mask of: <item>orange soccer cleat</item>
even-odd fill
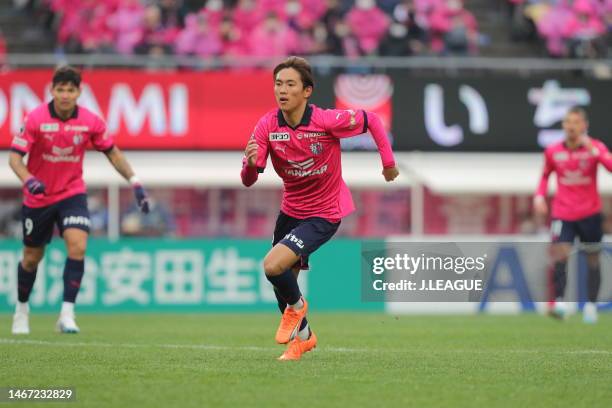
[[[302,320],[306,316],[308,308],[308,302],[302,297],[303,306],[300,310],[296,310],[290,307],[286,307],[281,319],[281,321],[275,337],[277,343],[281,344],[285,344],[289,342],[292,334],[298,330]]]
[[[289,344],[287,350],[277,359],[281,361],[299,360],[303,354],[314,349],[317,344],[317,339],[315,334],[311,330],[311,335],[307,340],[303,340],[296,336]]]

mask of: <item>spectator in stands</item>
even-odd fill
[[[430,19],[431,37],[431,46],[433,51],[440,54],[456,54],[461,55],[472,54],[476,54],[478,50],[478,38],[477,23],[473,14],[466,10],[462,0],[447,0],[436,5]]]
[[[58,41],[59,48],[68,52],[81,52],[88,51],[93,52],[105,45],[109,45],[112,40],[109,35],[108,28],[106,22],[112,9],[112,5],[110,0],[102,1],[88,0],[51,0],[50,6],[57,15],[59,20]]]
[[[359,46],[363,53],[367,55],[376,54],[381,41],[385,35],[390,24],[389,18],[381,9],[377,7],[375,0],[356,0],[354,8],[349,11],[346,17],[346,21],[351,31],[358,40]]]
[[[244,35],[248,36],[258,24],[262,21],[264,17],[260,8],[258,8],[255,0],[239,0],[236,7],[233,9],[232,18],[235,25]]]
[[[537,15],[533,15],[539,34],[544,38],[548,54],[552,57],[562,57],[567,55],[567,51],[563,35],[563,30],[567,25],[573,13],[565,0],[561,0],[553,7],[547,6],[541,17]]]
[[[225,11],[224,10],[224,5],[222,0],[207,0],[203,9],[201,9],[199,13],[204,15],[208,24],[213,30],[217,31],[223,19]]]
[[[158,56],[172,53],[172,47],[180,31],[178,25],[174,25],[164,26],[162,22],[162,11],[160,7],[153,5],[147,7],[143,16],[144,22],[142,37],[141,41],[136,47],[136,52],[140,54],[145,54]]]
[[[122,0],[119,4],[115,12],[109,17],[108,22],[115,34],[115,50],[121,54],[132,54],[136,46],[142,41],[144,33],[143,21],[144,22],[145,9],[139,0]]]
[[[386,37],[381,46],[381,54],[385,55],[406,56],[422,53],[425,47],[426,35],[425,31],[421,26],[422,19],[417,15],[417,11],[413,0],[405,0],[397,4],[393,11],[392,16],[393,20]]]
[[[161,14],[161,25],[166,29],[173,28],[179,30],[184,27],[185,22],[184,22],[186,13],[182,1],[178,0],[159,0],[158,6],[160,10]]]
[[[257,26],[253,31],[250,37],[250,54],[259,57],[278,57],[301,53],[299,37],[295,31],[289,27],[287,23],[279,19],[278,15],[274,12],[269,12],[264,21]]]
[[[186,26],[178,35],[175,42],[175,52],[180,55],[192,55],[202,57],[210,57],[220,55],[223,50],[223,44],[216,28],[209,24],[207,14],[203,13],[192,14],[186,16]]]
[[[248,55],[249,49],[249,45],[247,37],[244,33],[234,22],[230,16],[226,16],[220,25],[219,32],[222,42],[223,54],[229,56],[243,56]]]
[[[462,0],[293,0],[120,0],[39,0],[59,22],[57,35],[59,47],[69,52],[104,52],[111,49],[121,54],[143,53],[157,55],[175,52],[180,55],[218,56],[223,55],[284,56],[293,53],[345,55],[351,57],[363,55],[412,55],[421,53],[430,37],[432,50],[440,54],[463,54],[476,52],[479,38],[474,17],[464,7]],[[186,3],[193,7],[200,4],[200,9],[194,9],[188,23]],[[605,0],[586,0],[596,2]]]
[[[564,27],[562,34],[568,41],[569,55],[573,57],[588,58],[595,58],[604,55],[603,46],[604,36],[606,30],[598,10],[590,0],[575,0],[572,7],[573,13]]]

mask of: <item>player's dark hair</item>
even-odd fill
[[[77,69],[70,66],[63,66],[56,69],[53,76],[52,81],[52,86],[54,87],[60,84],[66,84],[70,83],[77,87],[80,87],[81,79],[81,74]]]
[[[311,67],[309,63],[306,59],[299,57],[295,56],[291,56],[286,59],[275,67],[273,73],[273,79],[275,80],[278,73],[282,70],[288,68],[292,68],[296,70],[300,75],[304,88],[309,87],[314,88],[314,81]]]
[[[585,109],[581,107],[575,106],[576,107],[572,107],[568,112],[568,116],[570,114],[577,114],[581,115],[586,122],[588,122],[588,115]]]

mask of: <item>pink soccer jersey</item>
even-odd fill
[[[601,202],[597,187],[597,169],[599,163],[612,172],[612,157],[604,143],[596,139],[591,139],[593,148],[589,149],[583,146],[571,150],[562,142],[549,146],[545,151],[545,163],[541,180],[535,196],[545,197],[547,193],[548,179],[551,173],[555,170],[557,177],[557,191],[552,203],[552,218],[568,221],[575,221],[598,213],[601,209]]]
[[[25,121],[22,132],[13,139],[11,146],[12,150],[24,155],[29,154],[27,167],[29,172],[45,184],[46,190],[44,195],[31,195],[24,186],[24,204],[29,207],[37,208],[51,205],[66,198],[86,192],[86,187],[82,177],[83,158],[87,146],[90,141],[97,151],[107,151],[113,148],[113,140],[106,132],[106,125],[102,119],[85,108],[77,106],[72,116],[65,121],[59,118],[54,108],[53,102],[41,105],[27,115]]]
[[[355,210],[351,194],[342,177],[340,138],[355,136],[370,130],[376,142],[385,168],[396,166],[392,150],[381,123],[377,116],[364,111],[340,110],[326,110],[312,105],[308,105],[301,121],[295,129],[287,124],[280,109],[271,110],[259,120],[251,137],[257,141],[258,149],[257,171],[263,172],[269,155],[276,173],[283,179],[284,187],[281,209],[287,215],[300,219],[319,216],[335,223]],[[243,164],[242,178],[245,185],[250,185],[256,180],[257,174],[254,169]]]

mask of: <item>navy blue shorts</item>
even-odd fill
[[[303,270],[308,269],[308,261],[309,255],[315,251],[321,246],[332,238],[340,226],[340,222],[333,223],[319,217],[314,217],[303,219],[299,219],[289,216],[280,211],[275,227],[272,245],[280,243],[290,248],[295,254],[300,256],[300,261],[293,267],[298,266]]]
[[[554,242],[573,243],[576,237],[578,237],[582,243],[600,243],[603,236],[603,218],[601,213],[596,214],[576,221],[568,221],[556,219],[552,221],[551,226],[552,240]]]
[[[24,205],[22,208],[22,219],[23,241],[24,245],[31,247],[40,247],[49,243],[52,238],[55,224],[57,225],[61,235],[67,228],[77,228],[89,233],[90,227],[89,213],[87,203],[87,196],[84,194],[79,194],[60,201],[49,206],[37,208],[28,207]]]

